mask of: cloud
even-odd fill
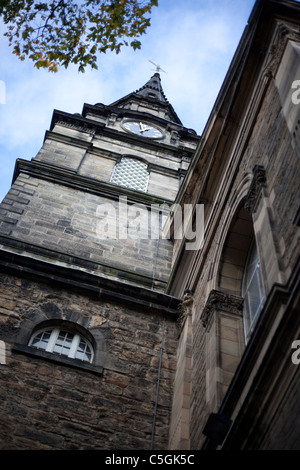
[[[54,108],[71,113],[81,112],[84,102],[94,104],[98,102],[109,104],[139,88],[147,81],[154,72],[154,68],[148,59],[160,64],[168,74],[160,73],[165,94],[185,126],[190,127],[201,133],[209,115],[255,0],[221,0],[217,2],[213,0],[160,0],[159,7],[154,9],[151,21],[151,27],[142,38],[142,49],[137,51],[125,47],[120,54],[109,53],[100,57],[98,71],[87,70],[85,74],[78,74],[76,67],[71,67],[67,70],[61,69],[57,74],[35,69],[29,60],[21,62],[12,54],[5,39],[0,38],[0,49],[2,68],[0,79],[4,81],[6,86],[6,105],[0,105],[0,157],[1,161],[0,194],[1,201],[9,187],[16,158],[32,159],[42,145],[45,131],[49,128]]]
[[[242,2],[234,0],[207,1],[199,0],[197,4],[193,1],[186,0],[184,9],[181,2],[174,2],[172,8],[164,9],[159,14],[159,8],[155,13],[151,34],[150,48],[146,43],[146,51],[152,54],[151,59],[158,63],[167,71],[167,75],[161,74],[165,93],[184,124],[200,133],[205,125],[245,26],[252,6],[254,2],[250,0]]]

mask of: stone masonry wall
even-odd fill
[[[139,211],[130,205],[126,208],[127,220],[123,213],[119,219],[119,201],[114,201],[97,195],[67,187],[67,186],[29,176],[25,174],[20,174],[0,206],[0,234],[39,247],[52,250],[59,256],[63,253],[84,259],[95,264],[94,269],[99,272],[103,272],[112,277],[118,277],[115,268],[122,270],[124,279],[129,271],[137,280],[151,287],[153,277],[159,280],[158,287],[162,288],[167,281],[171,266],[172,250],[172,242],[167,239],[151,239],[151,230],[154,226],[154,222],[159,223],[158,218],[148,219],[145,230],[138,225],[142,220],[139,216]],[[118,225],[129,229],[127,238],[119,239]],[[114,220],[105,215],[108,207],[112,207],[112,217],[116,216],[117,232],[113,232]]]
[[[147,192],[170,201],[174,200],[179,188],[179,175],[178,171],[183,168],[186,169],[187,165],[181,161],[181,158],[174,148],[162,149],[159,147],[149,148],[138,143],[115,140],[104,136],[91,135],[87,132],[74,129],[61,125],[56,125],[52,133],[48,133],[44,143],[34,160],[73,170],[77,172],[81,175],[90,177],[96,180],[109,182],[117,159],[123,156],[130,156],[133,158],[141,158],[149,164],[149,183]],[[154,166],[160,167],[160,171],[154,170]],[[168,174],[168,170],[173,171],[172,175]]]
[[[231,201],[237,201],[239,197],[239,191],[246,174],[251,175],[256,164],[264,168],[266,176],[265,200],[263,199],[256,214],[253,214],[253,223],[260,259],[266,299],[274,282],[286,282],[296,263],[299,256],[299,228],[297,224],[299,181],[300,170],[299,165],[299,157],[295,140],[289,131],[281,106],[275,82],[271,81],[255,123],[252,133],[249,137],[248,144],[238,168],[234,182],[227,192],[223,192],[220,200],[214,202],[222,207],[222,218],[214,229],[214,237],[209,251],[206,255],[206,262],[202,270],[194,297],[195,301],[194,308],[196,312],[193,325],[194,337],[193,353],[194,361],[191,407],[192,412],[191,429],[191,449],[201,448],[205,438],[202,432],[209,413],[216,412],[218,408],[210,410],[207,406],[207,365],[209,358],[205,359],[206,366],[200,359],[201,353],[206,347],[206,329],[201,323],[201,315],[207,299],[212,289],[221,289],[219,284],[219,268],[216,264],[216,259],[220,259],[221,240],[225,241],[224,227],[229,227],[234,214],[229,205]],[[229,384],[224,382],[224,386],[220,383],[220,393],[217,406],[221,401]],[[216,370],[216,377],[222,377],[222,370]],[[271,263],[279,268],[277,272],[271,267]],[[267,220],[269,231],[265,230]],[[272,252],[269,251],[272,240]],[[222,336],[218,339],[222,345]]]
[[[131,307],[85,296],[50,285],[1,274],[0,287],[0,338],[5,344],[5,361],[0,363],[0,418],[1,422],[0,437],[0,449],[5,450],[63,450],[108,449],[148,450],[150,446],[163,325],[163,316],[157,311],[139,311]],[[50,362],[41,357],[32,357],[12,349],[14,343],[29,341],[21,333],[35,327],[39,314],[50,319],[70,320],[82,325],[95,337],[101,333],[105,341],[105,354],[103,358],[103,375],[96,375],[89,371],[75,369],[65,365]],[[175,370],[177,330],[175,320],[166,319],[154,444],[153,449],[167,449],[172,391]]]

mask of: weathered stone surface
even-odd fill
[[[17,278],[2,275],[0,287],[0,306],[5,305],[13,309],[14,315],[12,323],[14,334],[7,334],[7,323],[0,324],[0,338],[5,338],[7,360],[5,365],[1,365],[0,384],[1,397],[0,418],[3,425],[0,431],[0,449],[74,449],[148,449],[150,445],[161,341],[163,319],[150,311],[140,311],[107,302],[91,300],[87,297],[48,286],[41,290],[37,282],[27,282],[25,291]],[[106,329],[103,362],[104,370],[102,376],[96,376],[83,370],[70,369],[67,365],[59,365],[37,357],[31,357],[11,351],[13,337],[17,343],[30,337],[23,338],[22,331],[28,323],[30,331],[41,318],[72,319],[83,325],[95,336],[97,330]],[[176,342],[176,323],[171,319],[166,325],[158,409],[157,416],[157,435],[154,446],[158,449],[167,448],[174,367],[170,368],[170,360],[175,364]]]
[[[151,226],[147,222],[147,232],[143,233],[134,221],[134,217],[139,217],[138,212],[132,217],[128,216],[124,222],[119,218],[119,201],[109,201],[105,198],[93,195],[50,182],[31,178],[30,182],[35,181],[38,185],[36,191],[26,199],[26,203],[19,197],[11,195],[12,188],[4,201],[9,200],[13,206],[23,204],[22,212],[14,213],[14,217],[3,215],[0,219],[0,233],[31,244],[37,247],[42,247],[50,249],[60,254],[78,256],[88,261],[90,260],[98,264],[98,270],[114,276],[114,268],[119,268],[125,273],[132,273],[137,281],[141,274],[141,282],[151,285],[153,276],[162,285],[166,284],[170,272],[173,250],[171,241],[151,239]],[[101,209],[107,204],[111,206],[115,214],[114,218],[103,220]],[[119,226],[122,231],[124,227],[129,227],[126,237],[119,239]],[[107,227],[103,233],[103,226]],[[25,186],[28,180],[24,180]]]

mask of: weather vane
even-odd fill
[[[155,70],[157,73],[161,73],[159,72],[161,71],[167,74],[167,72],[163,70],[160,66],[161,65],[159,65],[148,59],[149,62],[153,64],[156,68]]]

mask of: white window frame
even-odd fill
[[[33,348],[73,359],[76,359],[85,362],[92,363],[94,356],[94,351],[92,346],[90,342],[85,338],[79,334],[60,327],[47,327],[49,328],[44,328],[37,331],[32,335],[28,345]],[[65,354],[61,352],[54,351],[57,341],[60,332],[67,333],[73,335],[71,342],[70,350],[68,354]],[[77,350],[81,341],[82,341],[89,347],[91,355],[91,359],[89,360],[81,359],[76,357]],[[46,349],[33,345],[34,339],[40,334],[47,331],[50,332],[50,337],[47,343]],[[84,355],[86,351],[85,348]]]

